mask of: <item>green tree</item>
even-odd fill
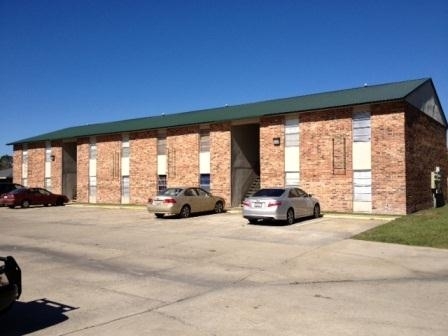
[[[0,170],[11,168],[12,168],[13,162],[13,157],[9,155],[4,155],[0,157]]]

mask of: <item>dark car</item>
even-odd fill
[[[0,313],[10,308],[13,303],[20,297],[22,291],[21,276],[21,270],[14,258],[11,255],[6,257],[0,257]]]
[[[4,194],[16,189],[23,188],[24,188],[24,186],[20,184],[14,183],[4,182],[0,182],[0,195]]]
[[[0,197],[0,203],[11,208],[18,206],[25,208],[29,207],[31,205],[40,205],[49,206],[47,205],[61,206],[69,202],[68,198],[64,195],[59,194],[55,194],[43,188],[37,188],[24,188],[16,189],[8,193],[4,194]]]

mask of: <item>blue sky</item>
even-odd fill
[[[444,110],[448,113],[448,4],[447,0],[409,1],[318,1],[258,0],[194,1],[36,0],[0,0],[0,109],[1,113],[0,154],[12,154],[12,147],[6,143],[71,126],[195,110],[362,86],[364,83],[375,84],[427,77],[432,77]]]

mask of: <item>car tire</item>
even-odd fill
[[[313,211],[313,217],[315,218],[319,218],[320,216],[320,206],[319,204],[315,204]]]
[[[256,219],[248,219],[249,223],[251,224],[255,224],[259,221]]]
[[[10,209],[14,209],[16,207],[14,205],[10,205],[8,206]]]
[[[181,209],[181,210],[179,214],[180,217],[183,218],[188,218],[190,216],[191,212],[191,210],[189,206],[188,205],[184,205]]]
[[[217,201],[215,205],[214,210],[215,213],[222,213],[224,211],[224,207],[222,202],[221,201]]]
[[[23,208],[29,208],[30,204],[29,200],[23,200],[21,206]]]
[[[286,215],[286,223],[287,225],[291,225],[295,223],[295,219],[294,210],[291,208],[289,208]]]
[[[164,214],[162,213],[155,213],[155,217],[158,218],[163,218],[164,216]]]
[[[58,198],[56,202],[56,205],[59,206],[64,206],[64,199],[62,198]]]

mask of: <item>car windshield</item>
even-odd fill
[[[279,197],[284,193],[285,189],[261,189],[252,195],[254,196],[252,197]]]
[[[160,195],[158,196],[178,196],[183,189],[181,188],[168,188],[158,194]]]
[[[18,189],[16,189],[11,191],[10,193],[14,194],[18,194],[26,191],[28,189],[22,188]]]

